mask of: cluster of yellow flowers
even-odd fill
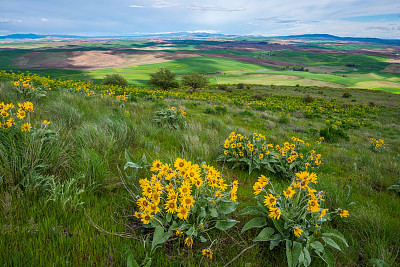
[[[0,103],[0,112],[2,119],[0,123],[0,129],[8,129],[12,127],[14,125],[16,125],[16,117],[19,121],[22,120],[27,116],[28,112],[34,112],[32,102],[27,101],[23,103],[18,103],[18,105],[19,109],[15,112],[14,113],[15,105],[12,103],[6,104],[3,102]],[[30,131],[31,127],[31,123],[27,122],[22,124],[21,129],[22,132],[26,131]]]
[[[187,113],[183,110],[181,109],[177,110],[180,112],[182,116],[185,116],[186,114]],[[176,107],[171,107],[171,110],[174,111],[176,110]]]
[[[300,210],[306,210],[313,214],[317,213],[317,216],[311,216],[316,219],[313,221],[316,223],[315,227],[319,227],[317,223],[322,223],[329,210],[321,208],[321,202],[325,200],[323,191],[318,192],[309,185],[317,183],[317,176],[315,173],[311,173],[307,171],[302,171],[297,173],[296,173],[292,184],[282,191],[284,198],[278,194],[275,195],[268,192],[265,188],[269,183],[268,179],[263,174],[259,177],[257,182],[253,185],[254,195],[258,196],[261,192],[265,192],[264,201],[264,206],[268,207],[269,213],[268,217],[278,220],[280,219],[282,214],[285,213],[285,218],[288,222],[299,221],[295,218],[288,218],[289,214],[296,214],[288,210],[298,207],[298,205]],[[296,236],[300,236],[307,227],[306,225],[299,225],[295,224],[292,228],[293,232]],[[337,209],[336,212],[341,218],[346,217],[350,214],[347,210]],[[303,203],[307,203],[304,208],[300,205]],[[307,215],[303,211],[299,214]]]
[[[371,144],[374,148],[385,147],[385,143],[384,140],[380,139],[372,138],[370,138],[370,142]]]
[[[231,132],[228,138],[224,142],[224,154],[219,157],[219,159],[237,162],[246,162],[251,168],[250,164],[265,166],[277,166],[276,170],[289,169],[294,167],[291,164],[295,162],[300,170],[313,169],[323,164],[321,160],[321,154],[316,153],[315,149],[306,151],[302,148],[305,146],[309,148],[310,144],[296,137],[292,137],[293,143],[289,142],[285,142],[281,145],[277,144],[275,145],[266,141],[266,137],[262,134],[256,133],[249,137]],[[317,142],[318,145],[323,140],[323,136]]]
[[[194,203],[201,197],[200,190],[203,194],[206,192],[212,192],[214,198],[218,199],[229,196],[233,202],[237,199],[237,195],[238,182],[234,180],[230,193],[226,192],[228,185],[225,180],[221,177],[221,173],[211,166],[194,164],[181,158],[177,158],[174,163],[173,167],[167,163],[163,163],[158,160],[154,161],[150,170],[154,173],[150,179],[140,179],[139,183],[142,191],[142,196],[136,201],[140,211],[135,211],[135,216],[145,224],[149,224],[155,215],[161,212],[171,213],[181,220],[187,220]]]
[[[18,87],[20,86],[24,88],[31,89],[33,89],[33,85],[32,85],[29,77],[26,79],[21,78],[17,81],[15,81],[13,82],[14,86]]]

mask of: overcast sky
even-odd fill
[[[324,33],[342,36],[391,38],[400,39],[400,0],[202,0],[196,1],[186,0],[37,0],[0,0],[0,35],[19,33],[54,34],[68,34],[94,36],[99,35],[125,35],[141,33],[152,33],[190,31],[204,31],[213,33],[236,34],[240,35],[251,34],[270,36],[318,33]]]

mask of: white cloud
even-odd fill
[[[154,0],[155,2],[152,6],[152,7],[157,8],[167,8],[179,6],[179,4],[169,2],[162,0]]]
[[[48,22],[50,20],[46,18],[41,18],[41,21],[44,22]]]
[[[131,5],[128,7],[135,8],[142,8],[145,6],[135,5]]]
[[[189,6],[186,8],[193,10],[210,11],[229,11],[227,12],[234,11],[244,11],[248,9],[244,8],[228,8],[217,6],[211,5],[207,5],[193,4]]]
[[[189,33],[202,33],[215,34],[218,32],[214,30],[196,30],[194,31],[186,31]]]
[[[18,19],[4,18],[0,18],[0,23],[22,23],[22,20]]]

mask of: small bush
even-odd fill
[[[238,115],[243,116],[253,117],[255,116],[253,112],[246,110],[244,111],[242,111],[238,113]]]
[[[321,137],[324,137],[327,142],[331,143],[335,143],[339,141],[339,139],[343,139],[347,141],[351,140],[350,139],[347,133],[342,130],[335,125],[329,125],[328,127],[321,129],[319,133]]]
[[[312,103],[314,101],[313,97],[309,95],[305,95],[303,98],[303,102],[306,103]]]
[[[245,85],[244,83],[238,83],[236,87],[238,88],[236,89],[244,89]]]
[[[202,75],[198,73],[194,73],[192,74],[184,75],[182,78],[182,83],[183,85],[191,87],[193,89],[195,89],[207,86],[209,84],[209,80],[207,76]]]
[[[120,75],[118,74],[110,74],[106,75],[102,83],[104,85],[110,85],[123,87],[127,87],[128,85],[128,83],[126,79]]]
[[[289,123],[289,119],[287,115],[286,114],[282,114],[279,118],[277,122],[282,124],[286,124]]]
[[[230,88],[229,88],[227,84],[219,84],[217,87],[217,89],[227,92],[231,92],[234,91]]]
[[[349,92],[345,92],[344,94],[343,92],[342,98],[350,98],[352,96]]]
[[[171,107],[171,109],[167,109],[155,112],[153,122],[161,126],[165,126],[170,128],[172,129],[176,129],[185,128],[187,125],[185,118],[186,112],[181,109],[177,110],[175,107]]]
[[[168,90],[171,88],[175,88],[179,86],[179,84],[177,80],[176,79],[176,74],[167,69],[160,68],[156,73],[150,74],[150,77],[149,84],[155,87],[156,87],[160,88],[164,90]]]

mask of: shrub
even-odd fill
[[[217,89],[228,92],[232,92],[232,89],[227,86],[229,85],[225,84],[218,84],[217,87]]]
[[[309,95],[305,95],[303,98],[303,102],[309,104],[307,103],[312,103],[314,101],[313,97]]]
[[[261,228],[261,230],[253,242],[269,242],[270,251],[282,242],[286,249],[286,253],[288,266],[309,266],[312,260],[311,255],[313,253],[317,255],[330,266],[334,266],[334,256],[331,251],[332,248],[342,250],[336,242],[339,241],[343,244],[348,247],[348,245],[343,235],[337,231],[322,225],[334,216],[343,218],[349,215],[348,210],[337,209],[331,212],[327,209],[320,207],[324,204],[325,194],[323,191],[318,192],[312,188],[312,184],[317,183],[317,174],[305,171],[294,174],[291,185],[282,191],[277,191],[265,176],[261,175],[253,186],[255,197],[259,206],[253,206],[247,207],[240,211],[238,215],[253,215],[257,216],[246,223],[242,229],[242,233],[250,229],[257,228]],[[267,190],[266,188],[270,183],[271,187]]]
[[[302,140],[292,136],[293,143],[286,142],[282,145],[276,145],[269,143],[263,135],[256,133],[249,137],[232,132],[224,142],[223,153],[217,157],[217,161],[223,161],[234,164],[232,168],[241,167],[248,168],[250,174],[254,169],[267,170],[280,176],[286,178],[291,177],[295,172],[309,169],[313,169],[321,165],[321,154],[317,154],[315,150],[310,149],[308,144]]]
[[[154,114],[153,122],[161,126],[165,126],[174,129],[178,129],[183,128],[187,126],[185,119],[186,112],[181,109],[177,110],[175,107],[171,107],[171,109],[165,109],[158,111],[157,110]]]
[[[287,115],[286,114],[282,114],[278,119],[278,120],[277,122],[282,124],[286,124],[289,123],[289,119]]]
[[[182,84],[186,86],[188,86],[194,89],[195,89],[207,86],[209,84],[209,80],[207,76],[202,75],[198,73],[194,73],[190,74],[182,76]]]
[[[168,69],[160,68],[155,73],[151,74],[150,73],[150,77],[149,84],[152,86],[163,89],[164,90],[168,90],[171,88],[175,88],[179,86],[179,84],[177,80],[176,79],[176,74],[172,72]]]
[[[140,190],[137,194],[129,190],[136,203],[135,212],[135,217],[141,224],[143,228],[154,229],[151,247],[153,251],[172,237],[175,239],[184,240],[185,246],[192,247],[197,240],[203,242],[211,241],[208,231],[214,229],[225,231],[234,226],[238,221],[226,217],[235,210],[238,204],[237,199],[238,181],[233,181],[230,185],[221,177],[221,173],[211,166],[194,164],[178,157],[172,166],[157,160],[153,161],[151,168],[152,175],[151,179],[143,178],[139,179]],[[130,154],[126,153],[127,162],[124,169],[131,167],[136,168],[140,165],[134,162]],[[210,255],[213,241],[207,249]]]
[[[345,92],[344,94],[343,92],[342,98],[350,98],[352,96],[351,93],[347,92]]]
[[[328,125],[327,127],[320,130],[319,133],[322,138],[323,136],[325,140],[330,143],[335,143],[339,141],[339,139],[343,139],[347,141],[349,141],[350,140],[348,134],[343,130],[336,125]]]
[[[238,89],[244,89],[245,85],[244,83],[238,83],[236,87]]]
[[[128,86],[128,82],[127,81],[124,77],[119,74],[107,74],[102,82],[103,85],[109,85],[122,87],[126,87]]]

